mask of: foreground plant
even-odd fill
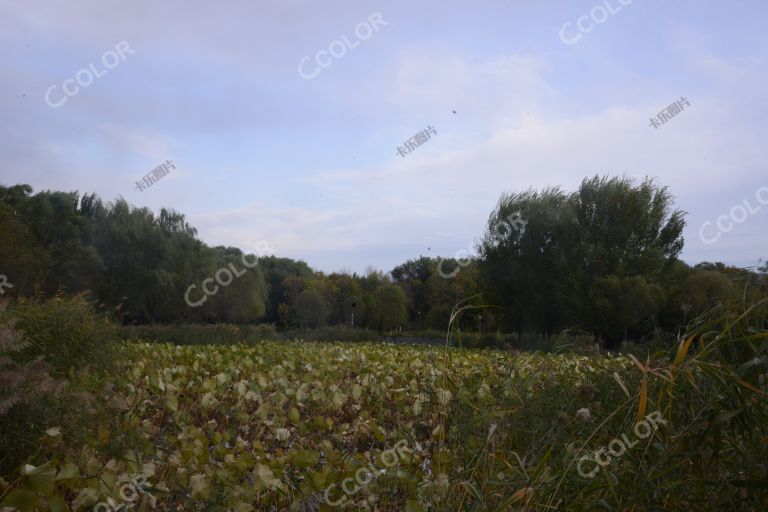
[[[119,349],[119,366],[109,376],[86,372],[71,380],[72,387],[92,389],[98,383],[93,409],[78,419],[92,434],[76,442],[66,437],[73,424],[52,425],[18,471],[8,477],[0,501],[23,511],[55,509],[88,510],[98,506],[174,509],[290,510],[411,510],[760,510],[765,501],[766,413],[765,386],[766,357],[765,303],[746,308],[714,311],[694,323],[674,351],[653,355],[643,362],[631,357],[504,352],[362,343],[262,343],[256,346],[184,346],[130,341]],[[600,471],[588,478],[578,473],[579,458],[602,450]],[[386,453],[397,446],[407,447],[390,467]],[[638,420],[653,421],[653,429],[635,430]]]

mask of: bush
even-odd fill
[[[259,324],[254,326],[248,326],[248,331],[246,341],[249,343],[260,341],[276,340],[278,337],[274,324]]]
[[[119,330],[119,337],[124,340],[138,340],[179,345],[207,345],[212,344],[231,345],[241,343],[253,344],[262,341],[277,339],[276,330],[272,324],[247,325],[221,324],[155,324],[132,326],[122,326]]]
[[[23,364],[17,361],[20,353],[29,348],[30,342],[9,324],[0,326],[0,455],[0,475],[7,474],[16,469],[23,457],[31,451],[45,425],[46,415],[46,406],[59,389],[60,384],[52,379],[49,373],[50,367],[43,360],[42,355]]]
[[[496,333],[484,333],[479,338],[479,347],[484,348],[499,348],[502,346],[502,342],[499,338]]]
[[[446,422],[454,428],[447,431],[445,452],[455,461],[472,461],[448,465],[452,485],[435,499],[441,510],[466,510],[468,502],[483,510],[662,510],[677,511],[694,510],[765,511],[768,498],[767,477],[768,437],[768,298],[756,303],[733,301],[717,307],[694,319],[678,342],[671,345],[663,339],[629,347],[643,352],[641,359],[607,356],[590,358],[549,355],[540,358],[546,363],[533,371],[526,371],[527,364],[512,365],[503,373],[472,376],[482,382],[498,378],[488,386],[495,407],[484,409],[481,397],[471,393],[453,400]],[[564,333],[539,342],[555,342],[554,351],[575,351],[595,344],[586,333]],[[640,420],[655,415],[666,423],[645,439],[628,440]],[[585,477],[578,465],[585,458],[598,473],[597,478]],[[519,470],[498,454],[512,454],[521,462]],[[461,382],[461,389],[478,389],[469,378]],[[618,444],[623,456],[614,453],[620,436],[628,446]],[[536,336],[523,337],[523,343],[534,345]],[[666,348],[661,354],[647,353],[657,346]],[[463,488],[462,482],[471,482],[472,493]],[[585,420],[578,415],[583,406],[588,414]],[[504,432],[496,438],[491,437],[494,431]],[[520,489],[515,496],[509,489]]]
[[[29,342],[15,359],[17,363],[27,363],[41,357],[49,364],[55,377],[66,376],[71,369],[78,370],[84,365],[89,365],[106,371],[111,365],[114,353],[111,342],[115,333],[115,326],[105,318],[95,313],[90,303],[81,295],[66,298],[58,295],[46,300],[31,300],[21,299],[0,316],[1,322],[14,325],[16,330],[21,331]]]
[[[14,360],[18,354],[30,346],[29,341],[24,339],[23,334],[9,326],[4,325],[0,327],[0,416],[4,416],[13,406],[34,404],[39,398],[54,391],[56,386],[49,374],[49,367],[40,356],[27,363],[20,363]]]
[[[45,429],[58,425],[65,425],[68,435],[75,435],[76,430],[87,430],[83,421],[84,415],[78,409],[81,403],[66,385],[65,376],[71,367],[82,370],[84,366],[90,366],[99,373],[111,367],[112,352],[108,338],[113,330],[112,324],[94,314],[87,302],[81,297],[67,299],[55,297],[45,302],[22,301],[7,309],[0,307],[0,475],[6,475],[15,470],[35,449]]]
[[[451,336],[451,346],[459,346],[469,348],[479,348],[481,345],[481,334],[474,332],[470,332],[454,331]]]
[[[416,337],[428,339],[442,339],[444,343],[446,336],[446,332],[438,330],[430,329],[426,329],[424,330],[412,330],[408,331],[403,334],[412,337]]]
[[[375,341],[380,339],[379,333],[366,329],[337,326],[333,327],[328,326],[315,329],[296,329],[285,331],[279,334],[279,339],[284,340],[326,341],[343,341],[352,342]]]

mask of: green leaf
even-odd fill
[[[170,395],[166,397],[165,404],[167,408],[174,412],[178,412],[178,406],[179,406],[177,397],[174,395]]]
[[[754,489],[768,489],[768,482],[760,480],[729,480],[728,482],[732,485],[739,487]]]
[[[319,454],[317,451],[305,450],[300,450],[292,452],[292,458],[296,465],[300,467],[309,467],[313,466],[319,462]]]
[[[39,497],[34,493],[24,489],[17,489],[10,492],[5,498],[1,504],[5,507],[12,507],[17,509],[22,512],[34,512],[35,508],[38,503]]]
[[[51,437],[61,437],[61,428],[59,427],[51,427],[45,431],[46,435],[50,436]]]
[[[270,489],[274,489],[278,487],[280,483],[280,481],[274,477],[272,470],[268,466],[257,464],[256,468],[255,473],[256,482],[260,484],[263,488]]]
[[[54,488],[56,477],[56,470],[50,461],[40,466],[36,467],[31,465],[26,465],[22,472],[25,477],[25,487],[44,496],[52,494]]]
[[[278,428],[275,432],[275,436],[277,440],[282,441],[288,440],[290,436],[290,432],[288,429],[282,428]]]
[[[467,481],[460,482],[460,486],[477,500],[482,503],[482,496],[478,490],[474,485]]]
[[[61,468],[56,478],[57,481],[62,480],[67,480],[74,479],[79,477],[79,469],[76,464],[70,463],[65,463]]]
[[[718,424],[728,422],[729,420],[743,412],[742,408],[735,410],[721,413],[716,416],[713,422],[714,424]]]
[[[332,397],[332,403],[334,404],[337,409],[342,409],[341,408],[347,399],[347,397],[343,394],[339,392],[335,392]]]
[[[59,496],[53,496],[48,500],[48,504],[50,512],[64,512],[70,510],[67,504],[63,498]]]
[[[191,476],[190,481],[190,485],[191,495],[194,497],[201,497],[205,495],[208,489],[208,484],[206,478],[204,474],[196,474]]]
[[[424,508],[417,501],[413,500],[407,500],[404,507],[404,512],[424,512]]]
[[[354,384],[352,387],[352,396],[355,402],[359,401],[361,397],[362,393],[362,387],[358,384]]]
[[[217,398],[213,396],[212,392],[208,392],[203,395],[201,400],[200,407],[201,409],[206,410],[210,409],[216,406],[219,402]]]

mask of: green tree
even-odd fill
[[[664,302],[664,294],[659,285],[653,284],[649,285],[644,278],[637,276],[621,279],[617,276],[611,275],[598,278],[594,281],[590,291],[590,299],[593,305],[593,316],[591,323],[599,333],[607,337],[609,344],[613,344],[620,339],[627,339],[629,329],[636,326],[643,320],[651,318],[658,312]]]
[[[375,292],[371,301],[369,326],[376,328],[380,332],[392,330],[405,325],[407,320],[405,300],[405,295],[401,288],[390,283],[387,283],[380,286]]]
[[[265,315],[267,298],[267,287],[262,270],[258,264],[255,255],[245,255],[237,248],[227,248],[219,246],[214,248],[217,258],[217,269],[213,277],[218,280],[219,291],[214,295],[209,297],[211,320],[216,321],[241,324],[254,323]]]
[[[353,314],[354,316],[354,325],[359,325],[364,317],[365,313],[365,305],[363,300],[364,294],[362,287],[356,275],[352,275],[341,273],[333,273],[327,277],[334,291],[330,316],[330,321],[332,324],[345,325],[353,325]]]
[[[50,255],[36,240],[23,220],[14,214],[13,208],[6,204],[0,203],[0,231],[3,235],[0,245],[0,274],[5,275],[8,281],[12,284],[13,288],[4,288],[4,296],[32,295],[38,286],[42,286],[46,275],[50,259]]]
[[[305,262],[273,256],[264,256],[259,258],[259,265],[264,275],[268,292],[268,301],[266,307],[266,321],[284,326],[286,321],[285,314],[281,315],[281,305],[283,312],[287,310],[290,298],[285,296],[284,280],[289,277],[295,277],[305,280],[312,279],[313,271]]]
[[[728,299],[733,293],[734,287],[732,281],[724,274],[715,270],[709,270],[695,269],[686,281],[685,285],[687,298],[691,307],[688,318],[698,315],[714,306],[720,301]]]
[[[454,259],[431,258],[422,256],[414,260],[409,260],[393,269],[390,273],[395,284],[402,288],[405,294],[408,320],[409,325],[418,328],[445,329],[455,302],[479,293],[478,272],[475,258],[468,258],[461,262]],[[476,327],[478,312],[470,311],[461,317],[460,326]]]
[[[612,345],[620,339],[617,330],[625,331],[632,323],[630,318],[616,317],[607,323],[606,316],[621,315],[622,306],[605,302],[625,285],[638,305],[657,304],[664,295],[657,286],[682,249],[683,212],[673,209],[673,196],[649,178],[637,184],[627,177],[596,177],[583,180],[577,192],[566,194],[556,188],[503,195],[489,219],[487,230],[479,244],[483,288],[488,291],[491,302],[503,307],[507,319],[518,331],[538,329],[545,334],[561,328],[581,325],[604,337]],[[514,224],[515,214],[525,222]]]
[[[540,331],[545,335],[567,326],[567,308],[575,299],[570,294],[576,271],[568,257],[578,243],[577,229],[569,197],[558,188],[548,188],[540,192],[532,190],[502,195],[495,209],[489,217],[487,229],[478,244],[480,259],[481,282],[490,302],[503,308],[506,327],[513,329],[520,333],[524,331]]]
[[[316,328],[325,325],[327,316],[327,307],[321,294],[314,290],[307,289],[300,292],[296,297],[290,307],[290,313],[293,324],[303,328]]]

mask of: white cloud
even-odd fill
[[[386,269],[425,248],[449,256],[479,236],[501,192],[554,185],[574,189],[583,177],[598,174],[654,175],[678,197],[678,205],[692,214],[686,236],[689,254],[725,259],[759,250],[766,217],[756,216],[740,226],[739,236],[706,248],[697,243],[700,222],[730,208],[764,182],[766,156],[765,50],[742,45],[703,22],[693,29],[684,8],[676,11],[681,22],[641,42],[606,29],[587,43],[565,49],[556,36],[558,16],[550,12],[543,23],[507,34],[490,19],[500,11],[456,10],[452,17],[415,22],[411,5],[394,5],[384,13],[391,26],[311,82],[298,78],[295,65],[303,55],[322,49],[372,11],[372,5],[315,10],[295,1],[267,6],[246,2],[222,9],[177,2],[123,6],[120,10],[92,0],[69,6],[33,1],[0,8],[0,53],[10,70],[1,77],[4,163],[12,182],[27,181],[39,188],[98,190],[107,199],[128,191],[146,163],[178,158],[179,170],[134,200],[200,212],[190,217],[208,243],[249,247],[263,239],[274,243],[279,253],[323,262],[323,269],[362,268],[370,263]],[[20,96],[59,82],[124,38],[137,50],[136,58],[58,111]],[[332,150],[313,160],[326,147],[348,148],[360,142],[392,145],[359,168],[334,164]],[[395,156],[396,146],[430,123],[439,134],[406,158]],[[649,126],[649,117],[683,95],[692,105],[657,131]],[[639,5],[634,18],[633,35],[646,25]],[[285,205],[303,200],[303,194],[318,201],[293,208]],[[316,165],[328,170],[318,174],[303,174]],[[670,46],[669,54],[654,58],[658,49]],[[542,48],[541,53],[526,53],[525,48]],[[753,29],[752,42],[764,37]],[[304,138],[295,141],[294,125]]]
[[[517,128],[500,131],[487,140],[457,148],[447,147],[438,136],[404,159],[396,158],[384,165],[373,169],[330,172],[307,179],[319,189],[331,193],[337,208],[322,211],[256,209],[251,213],[227,220],[224,216],[209,225],[223,240],[245,240],[251,226],[259,226],[282,245],[289,254],[301,255],[311,261],[314,255],[334,250],[339,254],[337,268],[348,263],[344,258],[344,253],[373,245],[383,248],[395,244],[428,245],[428,241],[438,239],[446,256],[464,247],[479,235],[500,192],[559,184],[570,190],[575,189],[582,178],[596,174],[654,175],[678,197],[678,207],[694,206],[698,197],[716,194],[723,186],[723,179],[749,181],[751,169],[733,161],[732,147],[743,137],[739,132],[723,134],[718,124],[732,122],[726,112],[699,98],[686,110],[657,130],[649,126],[648,115],[656,105],[610,108],[596,115],[570,120],[523,119]],[[686,239],[694,246],[696,225],[690,225]],[[768,151],[753,148],[755,158],[768,159]],[[242,226],[242,235],[224,226],[232,222]],[[723,209],[733,201],[728,198],[722,198]],[[391,262],[374,261],[386,268]],[[452,236],[446,237],[449,225]]]

